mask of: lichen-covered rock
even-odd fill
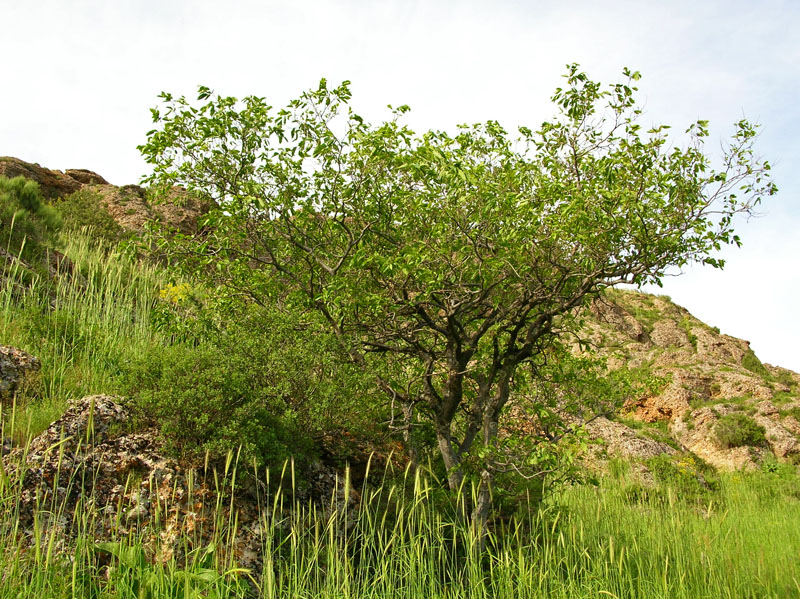
[[[739,372],[731,372],[723,371],[718,373],[715,378],[718,385],[718,391],[716,395],[720,400],[732,399],[745,396],[749,396],[756,400],[768,400],[773,398],[773,392],[766,382],[762,379],[749,373]]]
[[[58,548],[65,547],[78,534],[91,534],[95,540],[111,540],[130,533],[139,536],[153,560],[165,562],[174,558],[180,563],[193,548],[208,546],[213,540],[233,533],[229,523],[237,523],[232,543],[238,566],[260,570],[265,539],[262,524],[276,518],[285,519],[291,506],[292,493],[284,493],[289,499],[285,511],[274,509],[275,476],[272,489],[262,478],[238,476],[233,488],[231,472],[223,466],[218,472],[202,467],[192,468],[164,455],[162,443],[155,429],[125,432],[130,415],[118,397],[95,395],[71,402],[66,412],[25,448],[15,448],[3,457],[3,467],[10,487],[18,498],[13,504],[0,504],[0,522],[13,522],[31,545],[37,538],[44,547],[52,538]],[[324,511],[343,512],[357,507],[359,496],[355,490],[344,488],[344,474],[319,463],[311,472],[311,494],[294,496],[298,500],[318,500]],[[225,506],[226,518],[218,518],[220,504]],[[34,523],[37,518],[40,532],[36,535]]]
[[[690,371],[676,370],[671,373],[672,379],[665,389],[656,395],[642,399],[637,403],[634,414],[637,418],[646,422],[653,422],[678,418],[691,409],[691,401],[696,400],[703,401],[709,398],[711,383],[709,377],[698,375]]]
[[[747,341],[728,336],[704,324],[664,296],[652,296],[632,291],[611,290],[604,299],[593,302],[583,315],[584,323],[579,336],[593,341],[592,351],[606,357],[608,368],[635,368],[666,381],[658,391],[646,397],[631,398],[624,408],[632,417],[648,423],[667,421],[674,440],[711,464],[726,469],[742,467],[754,468],[765,455],[772,453],[780,460],[798,461],[797,443],[800,436],[800,424],[788,408],[796,402],[800,406],[800,374],[782,368],[760,363],[753,353]],[[712,429],[718,415],[737,410],[744,411],[766,430],[768,447],[721,448]]]
[[[710,364],[727,363],[739,365],[749,349],[749,342],[713,331],[703,327],[693,327],[690,332],[696,337],[697,351],[698,357],[702,357],[705,362]]]
[[[603,440],[607,453],[622,457],[629,458],[646,459],[665,454],[675,454],[676,450],[669,445],[642,435],[633,429],[621,423],[610,420],[604,417],[599,417],[587,424],[586,428],[591,437]]]
[[[723,404],[713,407],[703,407],[693,411],[682,418],[671,421],[669,427],[674,438],[685,448],[716,468],[729,471],[742,469],[749,470],[756,469],[770,450],[763,447],[744,446],[728,448],[722,446],[718,441],[714,432],[714,426],[721,416],[737,411],[735,407]]]
[[[198,232],[202,218],[209,212],[211,205],[191,194],[181,187],[173,187],[167,192],[166,197],[151,204],[153,211],[160,221],[185,234],[192,234]]]
[[[10,346],[0,345],[0,400],[5,401],[11,400],[15,394],[21,389],[26,378],[32,374],[40,370],[41,366],[40,360],[27,352]]]
[[[766,439],[770,449],[775,456],[782,460],[791,460],[796,456],[800,456],[800,443],[797,438],[779,419],[777,414],[771,417],[758,414],[753,417],[756,423],[764,427]]]
[[[690,346],[689,338],[685,330],[679,327],[676,321],[670,318],[663,319],[654,323],[652,332],[650,334],[650,338],[655,345],[666,348],[671,346],[682,347]]]
[[[617,330],[623,333],[630,339],[642,343],[648,342],[648,337],[641,323],[638,322],[635,317],[622,307],[603,298],[597,298],[590,305],[590,311],[600,322],[607,323]]]
[[[201,545],[208,543],[214,533],[216,501],[230,490],[215,488],[213,475],[207,478],[162,455],[162,445],[155,429],[121,434],[130,414],[115,396],[97,395],[72,402],[64,415],[25,448],[16,448],[3,458],[4,469],[13,488],[17,489],[16,515],[23,533],[33,542],[33,525],[36,514],[41,524],[46,523],[46,533],[40,540],[45,543],[50,535],[62,543],[80,533],[91,533],[98,541],[128,532],[154,535],[147,525],[156,518],[163,524],[149,542],[153,558],[166,560],[182,556],[184,538],[193,538]],[[246,533],[261,516],[257,502],[242,501],[237,506],[242,533],[237,543],[253,555],[261,540]],[[83,520],[91,525],[91,530],[82,529],[80,514],[92,515]],[[48,522],[41,506],[46,506],[52,516]]]

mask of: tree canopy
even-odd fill
[[[462,485],[464,459],[476,448],[497,446],[500,419],[513,395],[521,364],[541,365],[560,335],[571,328],[576,309],[604,288],[619,284],[659,283],[669,270],[693,262],[724,266],[714,253],[724,245],[741,243],[733,228],[736,214],[750,214],[762,199],[777,190],[769,178],[769,165],[754,154],[756,127],[741,119],[714,168],[703,147],[709,125],[701,120],[687,128],[683,145],[672,144],[668,126],[643,127],[635,98],[639,74],[625,70],[623,81],[604,87],[570,64],[563,86],[552,97],[558,115],[535,129],[522,127],[512,135],[496,121],[460,126],[453,135],[440,130],[416,134],[402,122],[408,107],[392,108],[391,119],[373,126],[351,109],[349,82],[330,88],[325,81],[279,110],[271,107],[263,97],[225,98],[202,86],[196,103],[162,93],[162,106],[152,111],[156,126],[140,149],[154,169],[147,182],[168,187],[179,183],[217,205],[198,236],[171,238],[182,264],[217,284],[220,293],[259,303],[290,301],[319,313],[340,338],[354,361],[372,369],[388,397],[404,406],[407,419],[422,418],[431,423],[453,490]],[[493,472],[491,460],[484,463],[475,515],[485,518]]]

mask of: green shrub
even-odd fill
[[[780,411],[780,415],[784,417],[789,416],[793,417],[795,419],[800,423],[800,406],[793,406],[784,410]]]
[[[185,341],[134,361],[123,376],[122,391],[129,396],[140,419],[159,425],[168,449],[174,454],[189,458],[200,458],[207,450],[217,459],[240,448],[246,464],[255,460],[259,465],[280,464],[290,455],[301,461],[313,453],[312,440],[330,430],[363,432],[377,421],[370,405],[370,390],[363,377],[338,354],[338,345],[328,336],[319,334],[307,323],[303,326],[297,316],[274,309],[251,309],[231,315],[233,323],[202,340]]]
[[[101,237],[110,241],[119,241],[130,235],[120,226],[103,206],[101,195],[96,191],[89,189],[82,189],[60,200],[55,205],[63,220],[64,230],[79,230],[85,227],[90,227],[94,236]]]
[[[718,441],[723,447],[730,448],[744,446],[766,446],[766,432],[763,426],[759,425],[749,416],[740,412],[734,412],[720,417],[713,429],[715,435]]]
[[[21,177],[9,178],[0,176],[0,242],[2,249],[26,259],[38,257],[47,245],[51,245],[57,231],[61,226],[61,219],[56,210],[44,203],[37,183]]]
[[[126,376],[127,388],[137,390],[133,397],[133,406],[140,419],[155,424],[160,428],[166,447],[172,454],[191,459],[200,459],[207,450],[216,458],[222,457],[230,450],[236,451],[241,447],[241,458],[249,464],[254,458],[259,465],[281,462],[302,446],[304,441],[298,433],[295,416],[284,399],[274,393],[274,389],[264,385],[258,366],[243,360],[242,356],[231,355],[214,346],[173,345],[158,353],[142,357],[133,364]]]
[[[753,373],[763,377],[769,377],[769,373],[752,349],[748,349],[742,359],[742,366]]]
[[[692,455],[676,456],[662,454],[646,460],[646,465],[660,485],[666,488],[672,488],[680,499],[689,502],[706,499],[711,494],[719,490],[719,480],[715,471],[703,461]]]
[[[692,331],[693,323],[689,316],[685,315],[678,324],[685,331],[687,335],[688,340],[695,350],[697,349],[697,345],[698,341],[697,337]]]

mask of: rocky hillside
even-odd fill
[[[152,202],[146,189],[137,185],[116,186],[109,183],[99,174],[83,169],[68,169],[64,172],[53,170],[12,157],[0,157],[0,175],[10,178],[21,176],[36,181],[44,197],[49,200],[68,202],[82,200],[96,202],[125,231],[141,231],[147,221],[156,219],[184,233],[196,232],[199,218],[207,212],[207,206],[179,188],[174,188],[165,202]]]
[[[595,351],[606,357],[611,368],[624,365],[645,370],[662,378],[663,382],[657,394],[629,403],[616,423],[601,419],[590,425],[590,430],[607,441],[610,451],[632,457],[650,457],[659,452],[689,451],[713,466],[723,469],[753,468],[772,458],[797,463],[800,459],[800,375],[784,368],[761,363],[746,341],[722,334],[719,330],[701,322],[668,298],[630,291],[613,290],[590,306],[583,330],[583,337]]]

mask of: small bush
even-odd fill
[[[4,249],[25,259],[32,259],[42,253],[47,245],[51,245],[57,231],[62,223],[59,214],[50,206],[44,203],[37,183],[21,177],[9,178],[0,175],[0,243]]]
[[[217,332],[204,329],[203,338],[188,338],[152,355],[142,357],[130,364],[122,378],[122,393],[132,398],[132,404],[142,420],[159,425],[169,450],[182,457],[199,458],[208,450],[215,457],[223,457],[228,451],[241,449],[246,464],[254,460],[260,465],[279,464],[292,455],[300,462],[312,452],[313,440],[333,430],[362,434],[378,421],[371,406],[369,386],[355,368],[338,355],[342,351],[331,335],[320,334],[310,323],[301,325],[297,314],[271,309],[253,309],[231,313],[233,322]]]
[[[763,426],[759,425],[749,416],[740,412],[734,412],[721,417],[714,426],[714,433],[718,441],[723,447],[730,448],[744,446],[766,446],[766,432]]]
[[[690,503],[698,500],[703,501],[710,495],[719,490],[719,480],[715,471],[705,463],[694,456],[689,455],[681,456],[673,456],[662,454],[646,460],[646,464],[660,486],[675,490],[679,499]]]
[[[230,450],[237,451],[240,446],[243,463],[251,463],[254,459],[260,465],[280,462],[303,449],[303,438],[298,432],[294,415],[283,398],[275,394],[273,387],[264,385],[263,377],[259,375],[260,365],[247,362],[242,356],[231,355],[213,346],[174,345],[156,354],[142,357],[132,365],[126,377],[127,388],[134,390],[133,406],[140,419],[157,425],[160,429],[168,451],[183,458],[198,459],[207,451],[217,458],[222,457]]]
[[[97,192],[90,189],[82,189],[58,201],[55,205],[63,220],[64,229],[77,231],[85,227],[90,227],[94,236],[100,237],[112,241],[120,241],[130,235],[116,222],[102,204],[101,195]]]
[[[752,349],[748,349],[742,359],[742,366],[748,370],[762,377],[769,377],[769,373]]]

